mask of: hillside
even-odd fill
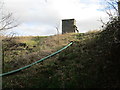
[[[71,41],[74,41],[73,45],[69,47],[65,50],[58,54],[46,60],[27,69],[8,76],[3,77],[3,88],[88,88],[99,87],[103,88],[112,87],[120,87],[120,82],[119,75],[120,77],[119,57],[116,59],[118,59],[116,64],[116,62],[112,55],[114,55],[112,49],[113,51],[113,38],[114,40],[112,33],[115,31],[111,31],[103,30],[105,31],[96,32],[73,34],[66,34],[57,36],[41,37],[29,37],[26,39],[22,39],[21,37],[18,39],[15,38],[13,41],[18,42],[23,42],[27,44],[31,50],[29,48],[28,50],[24,48],[26,50],[16,51],[15,50],[9,51],[10,50],[5,51],[5,65],[4,72],[5,72],[16,69],[29,64],[46,56],[56,51],[66,45]],[[9,43],[4,43],[5,46]],[[32,47],[35,46],[34,48]],[[21,47],[16,47],[19,48]]]

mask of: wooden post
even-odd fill
[[[4,72],[4,52],[3,43],[2,46],[2,72]]]
[[[3,53],[2,44],[2,40],[0,36],[0,73],[2,73],[3,69]]]
[[[0,36],[0,74],[2,74],[2,41]],[[0,77],[0,90],[2,90],[2,77]]]

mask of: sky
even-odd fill
[[[90,30],[97,30],[101,29],[102,22],[101,24],[100,19],[101,17],[105,23],[108,19],[108,16],[103,9],[104,5],[102,4],[101,3],[105,0],[3,0],[5,4],[5,6],[8,11],[13,13],[13,16],[17,19],[20,24],[19,26],[11,30],[7,31],[7,34],[9,31],[9,33],[13,32],[17,34],[15,35],[30,36],[28,35],[37,36],[46,36],[53,35],[57,34],[56,26],[59,30],[61,34],[62,30],[61,22],[62,24],[62,19],[73,19],[73,17],[76,21],[77,26],[80,33],[82,33],[86,32]]]

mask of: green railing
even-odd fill
[[[42,61],[43,61],[59,53],[74,43],[72,42],[71,41],[68,45],[57,51],[39,60],[33,63],[18,69],[11,71],[1,74],[0,73],[0,77],[4,76],[15,73],[19,71],[23,70],[32,66],[36,64],[41,62]]]

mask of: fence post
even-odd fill
[[[2,72],[4,72],[4,52],[3,43],[2,46]]]
[[[0,74],[2,74],[2,37],[0,35]],[[0,90],[2,90],[2,77],[0,77]]]

